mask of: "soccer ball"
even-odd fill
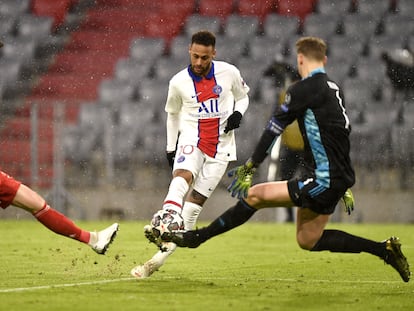
[[[155,213],[151,221],[152,231],[155,237],[168,242],[168,234],[174,231],[180,230],[184,230],[184,223],[183,219],[180,214],[174,211],[160,210]]]

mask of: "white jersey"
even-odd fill
[[[232,161],[236,160],[236,149],[234,131],[224,133],[228,117],[236,110],[243,114],[247,108],[248,102],[247,95],[249,88],[245,83],[238,69],[234,66],[228,63],[220,61],[213,61],[211,70],[204,78],[194,75],[191,71],[189,67],[177,73],[170,81],[165,111],[172,114],[180,114],[180,124],[179,128],[180,134],[178,144],[182,146],[189,145],[196,146],[204,153],[210,157],[225,161]],[[247,98],[243,105],[237,106],[237,102]]]

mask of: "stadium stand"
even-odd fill
[[[195,32],[202,29],[208,30],[220,35],[222,26],[222,21],[220,17],[214,16],[209,16],[197,14],[191,14],[186,18],[184,26],[184,34],[187,36],[191,36]]]
[[[396,0],[396,12],[400,13],[398,14],[403,14],[407,12],[413,12],[414,10],[414,2],[410,0]]]
[[[414,34],[414,19],[413,15],[410,15],[406,12],[399,14],[389,14],[384,17],[383,22],[383,28],[384,34],[392,36],[397,36],[405,39],[410,35]]]
[[[149,62],[152,66],[156,60],[166,53],[166,43],[164,38],[143,37],[139,37],[131,41],[129,54],[131,58],[144,62]]]
[[[354,13],[352,14],[348,14],[343,17],[343,33],[350,37],[355,39],[353,40],[363,40],[361,41],[367,40],[371,37],[375,35],[381,20],[381,16],[370,14]]]
[[[0,70],[2,74],[0,78],[0,98],[6,97],[6,92],[14,88],[14,85],[19,78],[21,74],[22,70],[22,62],[17,59],[12,59],[0,58]]]
[[[372,131],[378,131],[372,119],[382,120],[382,114],[375,115],[374,109],[393,113],[399,109],[383,105],[392,98],[389,94],[392,87],[384,73],[385,65],[380,56],[385,51],[414,44],[412,16],[404,13],[413,11],[411,0],[370,1],[366,0],[277,0],[269,1],[233,0],[159,0],[67,0],[59,1],[37,0],[3,0],[0,4],[0,36],[6,44],[0,57],[0,67],[8,74],[0,80],[0,94],[6,99],[28,86],[21,80],[41,73],[31,93],[16,110],[17,121],[5,124],[1,137],[4,144],[10,145],[17,134],[11,134],[10,127],[23,124],[17,148],[27,149],[29,133],[27,121],[32,103],[38,102],[44,139],[39,143],[51,142],[54,138],[44,132],[51,124],[55,102],[66,102],[67,134],[64,141],[70,163],[88,163],[96,150],[103,147],[103,128],[100,124],[111,121],[114,126],[115,143],[119,152],[113,157],[119,162],[134,160],[137,156],[151,164],[160,160],[158,155],[163,153],[165,115],[163,110],[168,80],[174,73],[187,65],[189,36],[196,30],[209,29],[217,34],[217,58],[236,64],[251,88],[252,96],[258,104],[252,108],[257,117],[245,118],[246,132],[251,134],[251,128],[262,124],[263,108],[273,103],[274,90],[261,78],[257,78],[276,56],[291,64],[295,65],[294,44],[299,35],[310,34],[321,36],[327,40],[330,48],[327,72],[343,85],[349,107],[357,107],[351,117],[358,122],[355,132],[358,148],[371,139]],[[30,182],[28,167],[17,162],[7,163],[5,155],[0,164],[8,167],[11,174],[26,182]],[[369,165],[371,151],[389,149],[393,140],[384,138],[376,148],[353,154],[358,164]],[[52,165],[42,160],[42,174],[52,174]],[[386,124],[384,136],[391,137],[391,125]],[[108,108],[112,109],[111,120],[105,120]],[[41,59],[45,54],[54,55],[53,59]],[[75,25],[67,25],[73,19],[80,22]],[[137,123],[145,130],[145,134],[137,129]],[[363,82],[369,79],[370,90]]]
[[[137,87],[141,81],[149,76],[152,69],[152,65],[147,62],[143,62],[129,57],[123,57],[118,59],[115,66],[114,78],[123,81],[128,84],[131,84]]]
[[[299,17],[295,16],[287,16],[274,13],[269,13],[266,17],[263,23],[263,32],[266,37],[278,40],[285,42],[287,38],[293,35],[297,35],[299,31],[300,22]]]
[[[392,125],[391,132],[391,148],[393,163],[393,167],[399,170],[399,184],[400,188],[406,190],[411,188],[409,183],[410,177],[414,163],[414,144],[412,143],[414,140],[414,134],[412,129],[414,128],[414,107],[413,103],[405,103],[401,109],[397,122]]]
[[[264,36],[254,36],[249,42],[249,47],[248,51],[249,51],[248,55],[251,57],[253,62],[263,61],[265,60],[268,62],[278,57],[283,59],[283,53],[285,46],[283,41],[279,40],[273,40]]]
[[[234,12],[235,2],[234,0],[200,0],[198,4],[198,12],[200,15],[207,16],[214,16],[218,17],[224,21],[228,15],[232,14]]]
[[[358,13],[365,15],[369,14],[378,16],[382,16],[388,13],[391,9],[391,1],[389,0],[358,0],[354,3],[356,4],[355,9]]]
[[[170,43],[168,53],[171,57],[180,58],[184,58],[184,60],[188,61],[188,56],[189,38],[186,34],[182,34],[173,38]]]
[[[67,159],[74,161],[80,165],[84,165],[92,160],[93,151],[102,145],[102,134],[107,123],[103,111],[103,106],[98,105],[94,102],[81,102],[79,109],[78,120],[75,127],[70,127],[70,131],[67,132],[64,139],[65,153]]]
[[[28,12],[29,12],[30,8],[31,0],[23,0],[19,1],[11,0],[2,0],[0,4],[0,11],[1,15],[17,17]]]
[[[343,89],[346,95],[346,99],[345,97],[347,108],[351,111],[349,112],[355,113],[352,117],[360,117],[371,103],[373,102],[373,93],[370,84],[365,80],[358,78],[353,78],[347,77],[342,83]],[[356,118],[355,121],[359,121]]]
[[[317,1],[315,0],[298,0],[294,1],[288,0],[278,0],[277,3],[277,13],[281,15],[294,16],[295,16],[299,17],[302,22],[304,22],[303,21],[307,15],[315,11],[315,9]]]
[[[167,57],[163,57],[158,60],[155,65],[153,75],[154,73],[154,78],[158,79],[159,80],[168,80],[172,78],[172,76],[176,74],[180,68],[184,68],[188,65],[188,56],[186,55],[187,57],[172,57],[174,56]]]
[[[365,48],[365,43],[356,39],[357,38],[347,35],[332,35],[327,40],[328,44],[328,57],[333,59],[333,60],[346,57],[351,61],[355,60],[362,56],[363,56]]]
[[[327,41],[329,41],[330,37],[336,34],[340,33],[341,29],[340,30],[341,24],[341,20],[338,16],[334,15],[325,15],[318,13],[312,13],[308,14],[304,20],[303,27],[303,31],[302,29],[304,35],[316,35],[322,38]]]
[[[236,64],[250,88],[250,93],[253,98],[260,98],[261,95],[259,87],[260,85],[260,78],[257,78],[259,74],[261,78],[261,74],[268,65],[268,62],[258,62],[252,61],[251,57],[242,57],[237,60]],[[268,59],[269,63],[274,59]]]
[[[2,39],[4,46],[2,49],[2,58],[12,60],[19,60],[26,69],[30,69],[35,57],[36,51],[37,43],[34,39],[30,38],[26,38],[11,36],[7,36]]]
[[[358,58],[355,67],[355,73],[358,78],[366,81],[370,81],[370,84],[374,93],[374,97],[378,100],[391,101],[392,87],[390,82],[386,74],[386,66],[384,62],[379,59],[377,59],[370,57],[361,57],[363,58]],[[347,91],[347,96],[349,96],[348,93]]]
[[[263,22],[267,15],[272,12],[275,8],[275,4],[277,4],[272,1],[266,0],[239,0],[235,2],[237,3],[235,13],[244,16],[253,16],[258,17],[260,22]]]
[[[342,16],[351,12],[353,8],[353,4],[351,0],[319,0],[316,4],[315,11],[321,14],[326,15],[338,16]]]
[[[235,38],[230,38],[225,35],[217,36],[216,41],[217,46],[216,49],[217,53],[216,54],[217,59],[223,60],[228,62],[233,63],[237,62],[237,59],[241,57],[246,55],[248,51],[248,42],[242,41],[238,38],[234,37]],[[186,54],[185,60],[188,64],[188,55]]]
[[[145,80],[139,85],[138,92],[138,101],[147,109],[151,109],[154,113],[156,119],[164,115],[164,106],[166,98],[166,92],[161,90],[168,90],[168,83],[169,79],[157,79],[149,79]]]
[[[14,145],[14,148],[8,149],[9,157],[2,157],[0,163],[9,173],[25,182],[29,182],[31,173],[30,164],[30,132],[27,126],[30,122],[28,110],[21,106],[18,99],[29,91],[35,76],[43,71],[47,66],[48,56],[59,49],[63,41],[56,31],[53,17],[42,14],[34,9],[36,3],[28,0],[17,1],[11,0],[5,0],[0,2],[0,19],[2,23],[2,33],[1,38],[5,45],[1,51],[0,62],[9,64],[4,69],[2,76],[1,99],[6,103],[2,105],[2,116],[7,118],[17,112],[17,124],[12,118],[4,123],[1,138],[3,147]],[[52,170],[51,161],[53,139],[43,131],[38,143],[39,155],[39,173],[40,179],[39,184],[43,186],[50,182]],[[51,119],[42,119],[38,123],[47,125],[49,133],[51,130]],[[50,152],[48,158],[43,154]],[[4,77],[8,78],[5,84]],[[19,133],[17,136],[11,133]]]
[[[343,55],[339,56],[341,57],[333,57],[329,56],[327,64],[325,68],[330,77],[335,80],[335,81],[341,85],[343,81],[351,77],[352,77],[355,64],[355,59],[352,59],[347,57]],[[342,64],[340,66],[336,65],[338,64]]]
[[[260,33],[259,23],[260,23],[259,17],[256,16],[232,14],[233,15],[228,16],[226,20],[223,28],[223,32],[226,37],[238,39],[242,42],[252,38]]]
[[[63,25],[65,21],[65,18],[68,13],[70,9],[78,0],[61,0],[57,1],[43,0],[31,0],[32,13],[37,16],[44,16],[53,18],[53,23],[52,27],[56,29]]]
[[[103,104],[106,104],[110,106],[114,109],[118,109],[121,103],[126,102],[132,101],[137,98],[136,89],[132,84],[132,81],[128,83],[126,81],[115,79],[109,78],[102,80],[99,86],[98,93],[98,101]]]
[[[370,57],[380,60],[381,56],[384,52],[388,52],[397,49],[402,49],[404,46],[405,41],[402,37],[398,36],[390,35],[386,35],[382,36],[377,36],[371,37],[369,41],[368,42],[368,52]]]

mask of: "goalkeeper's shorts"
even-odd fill
[[[331,187],[327,188],[321,185],[313,178],[305,177],[307,178],[295,178],[288,181],[288,189],[290,197],[296,206],[302,208],[308,208],[319,214],[332,214],[335,210],[335,208],[342,197],[348,188],[348,185],[341,181],[331,181]]]

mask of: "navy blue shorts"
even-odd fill
[[[288,181],[288,189],[290,197],[296,206],[302,208],[308,208],[319,214],[332,214],[334,211],[336,206],[348,188],[344,182],[338,181],[331,181],[331,186],[328,188],[322,186],[313,178],[306,177],[304,178],[295,178]]]

